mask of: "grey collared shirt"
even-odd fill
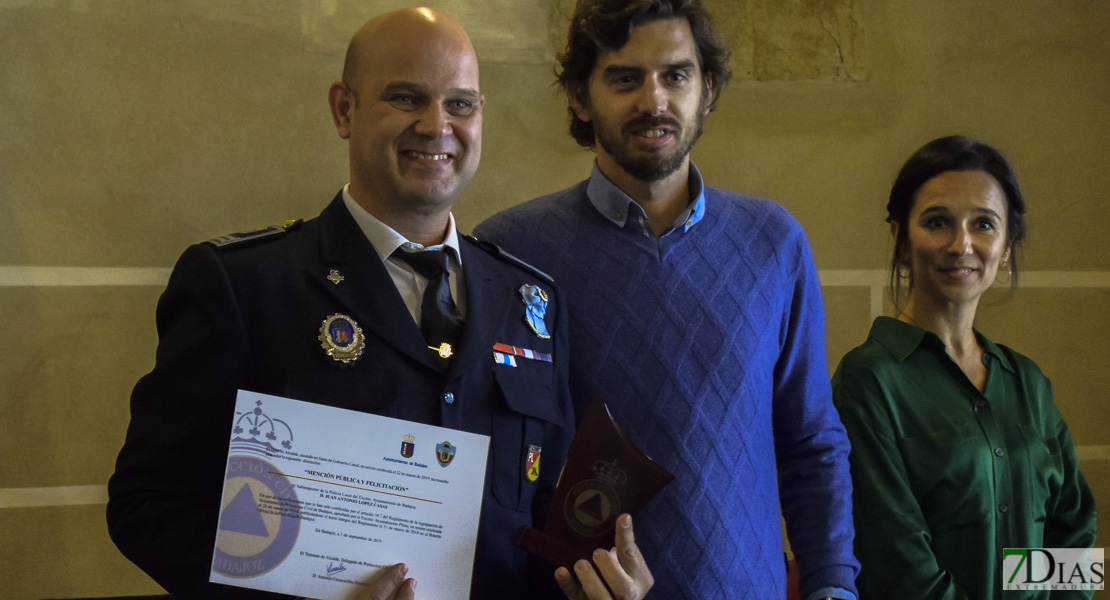
[[[645,235],[652,238],[656,237],[647,214],[637,202],[622,191],[603,174],[595,161],[587,188],[587,195],[591,203],[599,213],[622,229],[631,219]],[[687,207],[659,237],[665,236],[677,231],[686,232],[704,217],[706,205],[703,180],[699,170],[691,161],[688,181],[691,201]]]

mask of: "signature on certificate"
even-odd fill
[[[334,565],[330,561],[326,569],[326,575],[331,576],[343,572],[347,570],[345,566],[341,563],[338,565]]]

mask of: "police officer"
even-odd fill
[[[472,587],[473,597],[490,598],[558,593],[549,566],[531,577],[529,556],[511,542],[518,527],[529,525],[550,498],[574,428],[567,379],[566,315],[558,291],[545,275],[457,233],[450,208],[479,165],[483,103],[474,51],[463,27],[445,15],[425,8],[384,14],[368,22],[351,40],[342,79],[330,87],[329,100],[337,132],[349,143],[350,181],[316,219],[224,237],[190,247],[181,257],[157,306],[159,345],[154,369],[137,383],[131,398],[131,422],[109,486],[109,533],[122,552],[178,599],[269,597],[263,592],[208,583],[236,392],[243,389],[447,427],[491,436]],[[383,573],[381,589],[411,595],[413,583],[402,564]]]

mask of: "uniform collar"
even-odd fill
[[[927,344],[940,352],[944,352],[944,344],[938,336],[929,331],[891,317],[881,316],[874,321],[868,337],[874,340],[888,350],[898,362],[902,362],[919,347]],[[1014,372],[1015,370],[1011,362],[998,346],[976,330],[975,334],[986,354],[998,360],[999,364],[1009,371]]]
[[[623,228],[631,214],[640,214],[646,219],[647,215],[635,201],[621,190],[602,173],[595,160],[587,188],[587,197],[596,210],[609,221]],[[693,200],[689,205],[676,219],[668,230],[679,228],[685,232],[704,217],[706,206],[703,178],[695,165],[691,161],[688,180],[690,195]]]
[[[387,260],[399,247],[404,247],[406,251],[452,249],[449,253],[461,268],[461,255],[458,236],[455,225],[453,214],[449,213],[449,219],[447,233],[444,240],[439,244],[427,247],[410,241],[402,235],[378,219],[357,203],[349,191],[349,183],[341,190],[344,203],[361,230],[366,236],[383,262]]]

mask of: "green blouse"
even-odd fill
[[[983,359],[989,375],[981,393],[946,353],[943,343],[937,335],[886,316],[875,320],[867,341],[844,356],[832,380],[834,399],[852,445],[850,459],[854,488],[855,549],[862,566],[858,581],[861,599],[939,599],[1002,600],[1001,559],[1002,548],[1053,547],[1092,547],[1096,531],[1094,499],[1081,472],[1068,428],[1054,404],[1050,382],[1030,359],[975,333],[985,350]],[[1050,598],[1049,591],[1006,593],[1012,598]],[[1089,598],[1092,592],[1054,592],[1051,598]]]

